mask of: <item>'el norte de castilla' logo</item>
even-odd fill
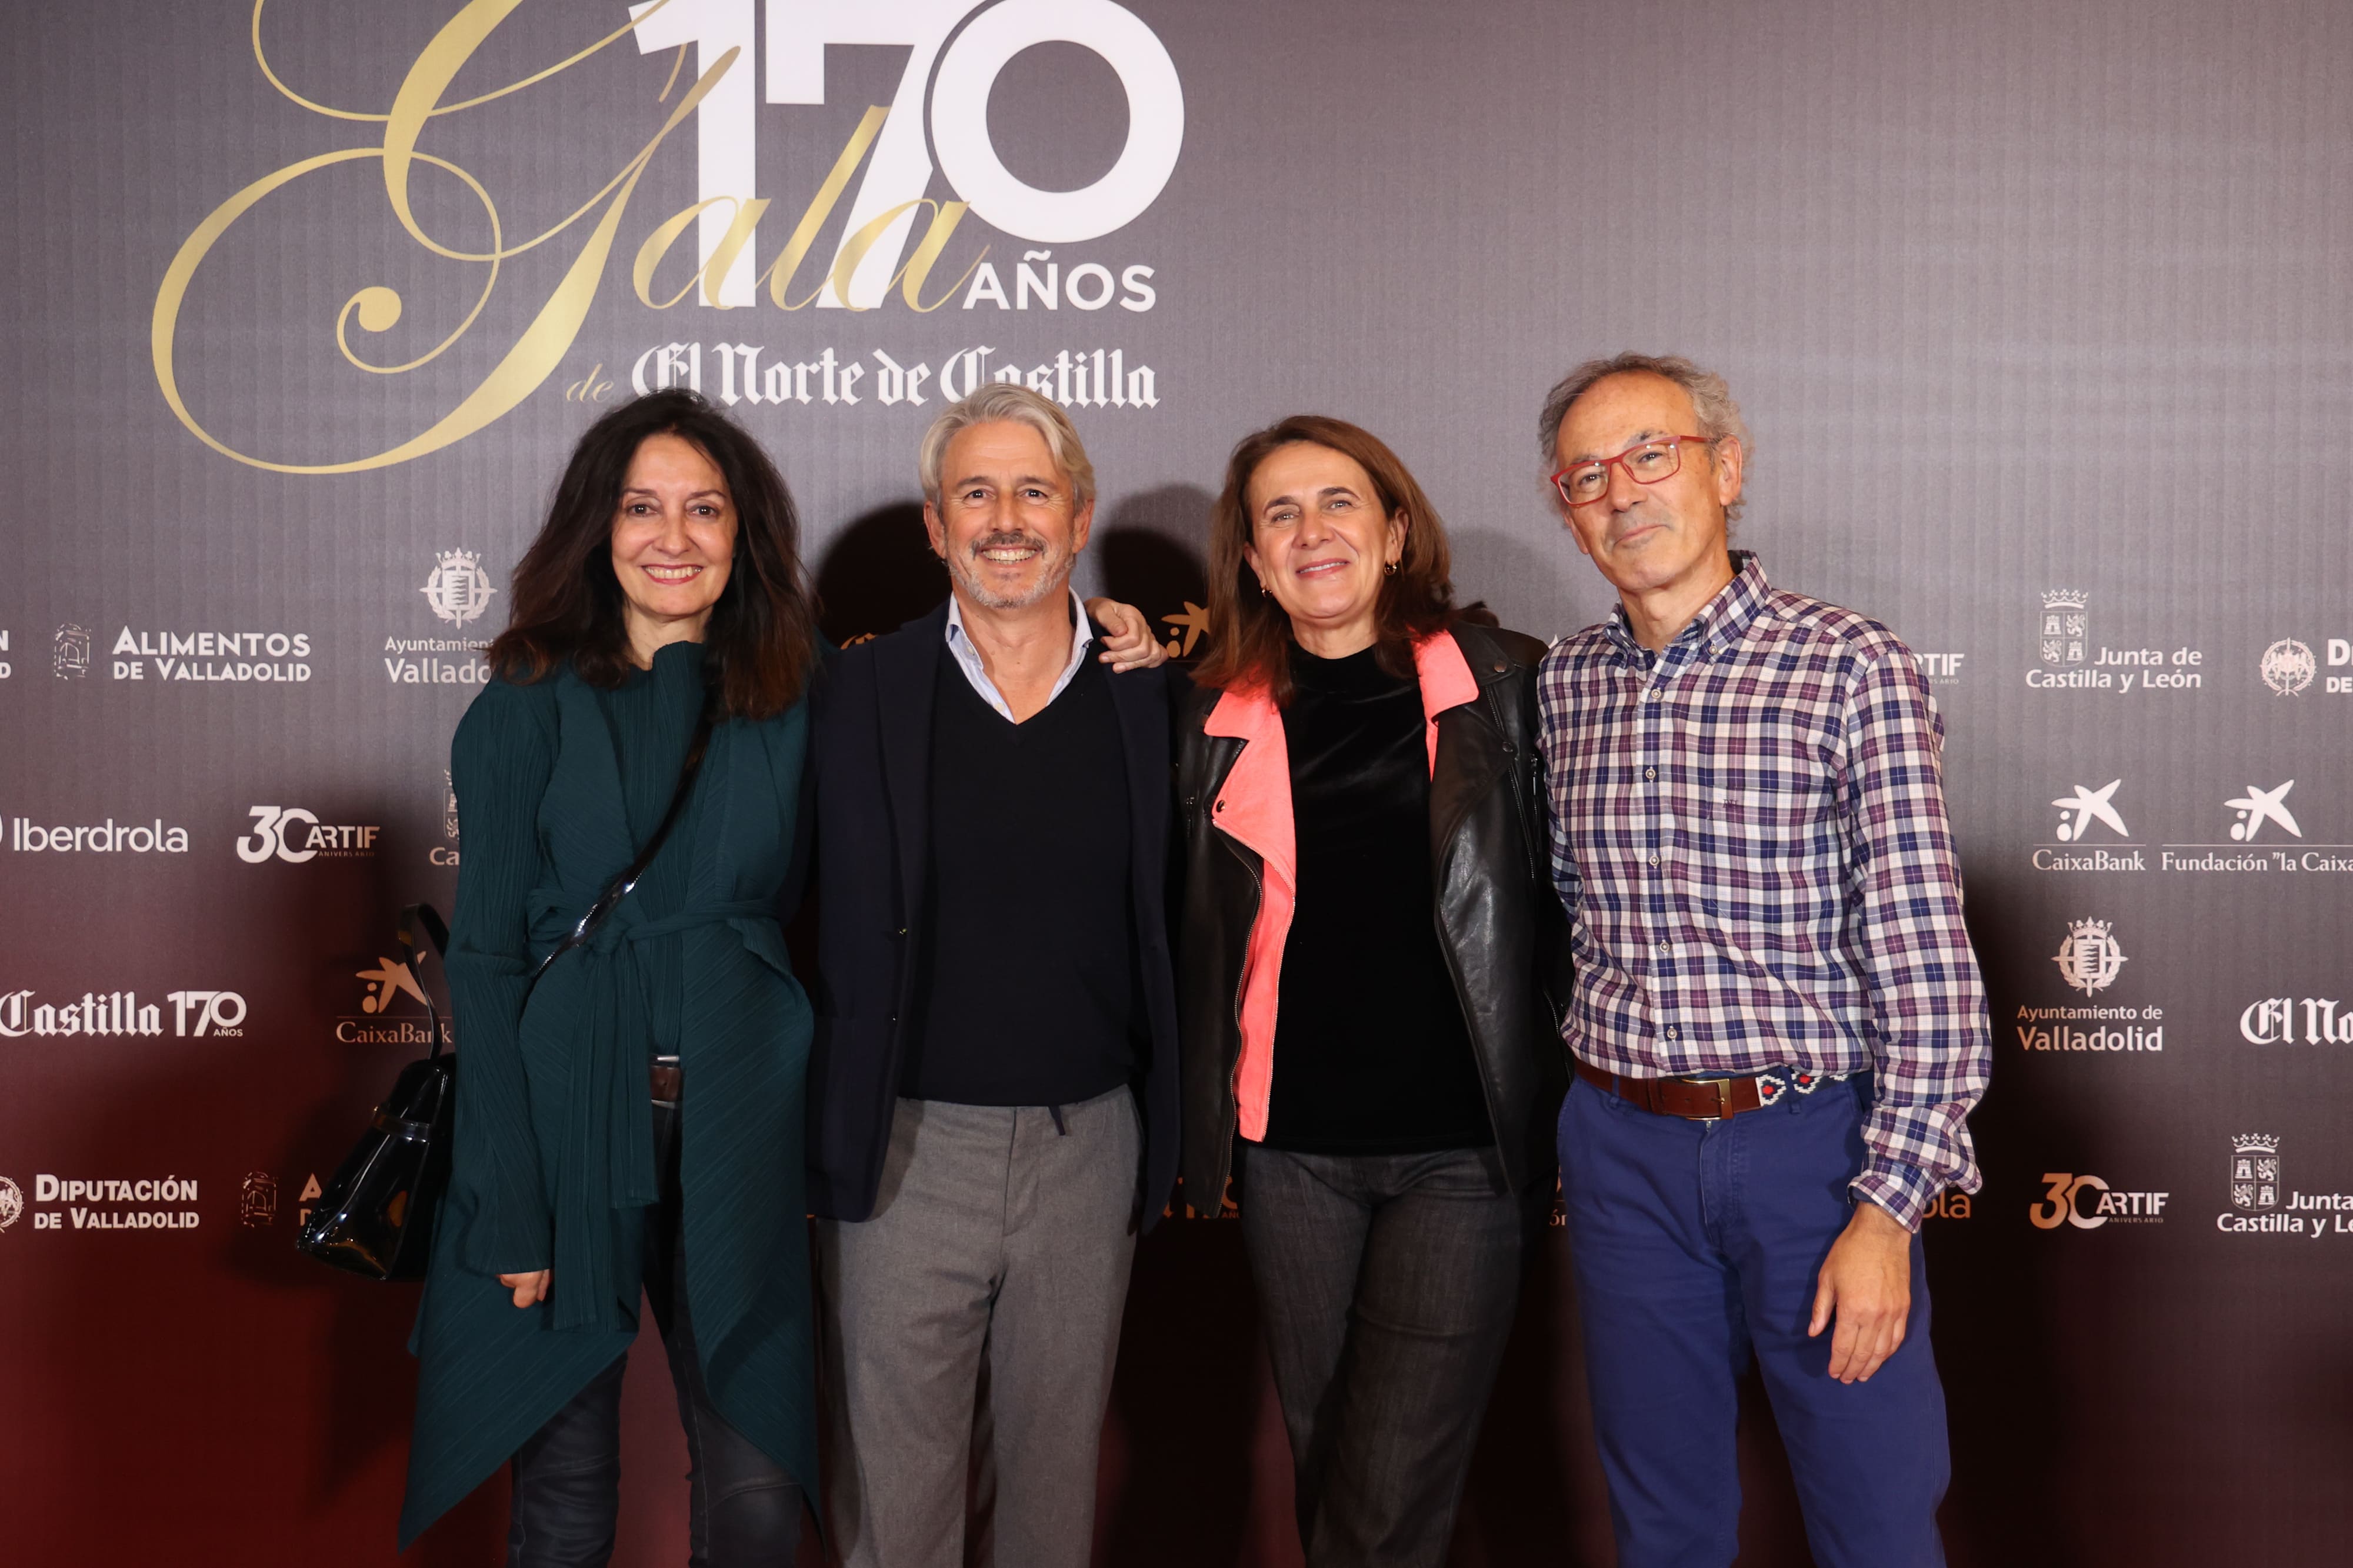
[[[768,0],[649,0],[592,41],[562,36],[588,7],[532,7],[543,67],[467,97],[457,96],[478,55],[511,52],[491,38],[526,0],[467,0],[416,55],[383,111],[322,103],[301,94],[266,58],[263,0],[251,7],[251,49],[263,79],[298,108],[335,123],[380,127],[377,143],[318,152],[254,178],[212,210],[182,243],[159,281],[149,333],[158,390],[185,429],[222,456],[273,473],[351,474],[412,461],[467,438],[514,410],[564,363],[612,272],[626,271],[636,299],[648,309],[755,307],[763,287],[774,309],[877,310],[896,294],[912,312],[929,313],[985,279],[1002,296],[987,247],[948,255],[967,212],[1003,235],[1045,247],[1081,244],[1124,228],[1154,205],[1173,174],[1185,136],[1185,100],[1173,59],[1149,25],[1113,0],[865,0],[853,6]],[[178,353],[188,299],[207,258],[229,233],[291,184],[349,163],[377,177],[390,217],[413,244],[439,261],[474,269],[473,307],[455,329],[412,357],[379,347],[409,313],[401,291],[377,281],[356,289],[334,314],[334,347],[347,364],[373,375],[405,375],[439,361],[484,312],[507,265],[544,245],[573,247],[560,277],[492,367],[420,431],[381,449],[340,461],[289,462],[237,449],[208,429],[190,406]],[[531,129],[545,132],[546,95],[581,88],[548,85],[626,40],[672,61],[658,94],[648,76],[643,114],[650,138],[597,189],[529,193],[559,217],[548,227],[515,220],[474,174],[444,153],[453,115],[539,112]],[[1008,168],[989,127],[992,92],[1006,67],[1035,46],[1073,44],[1107,64],[1125,94],[1125,135],[1108,171],[1077,190],[1046,190]],[[778,250],[761,268],[758,228],[775,198],[757,195],[758,105],[824,105],[829,49],[849,45],[909,50],[892,102],[870,108]],[[692,120],[698,200],[654,223],[632,255],[622,227],[638,186],[669,137]],[[430,183],[465,205],[471,231],[428,230],[417,188]],[[1150,309],[1149,266],[1122,272],[1124,308]],[[831,257],[811,249],[839,212]],[[951,200],[928,195],[937,174]],[[683,287],[667,287],[692,256]],[[1069,274],[1109,271],[1084,261]]]

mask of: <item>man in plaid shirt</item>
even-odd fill
[[[1965,1118],[1986,1085],[1990,1032],[1941,791],[1941,721],[1911,652],[1883,626],[1851,611],[1770,587],[1756,556],[1728,550],[1748,448],[1724,380],[1681,359],[1625,355],[1580,366],[1552,391],[1539,426],[1565,526],[1620,595],[1611,618],[1557,643],[1540,672],[1556,882],[1572,920],[1578,988],[1562,1032],[1577,1070],[1559,1123],[1563,1198],[1578,1284],[1592,1397],[1623,1568],[1727,1564],[1737,1552],[1736,1380],[1754,1355],[1788,1447],[1816,1561],[1829,1568],[1942,1563],[1934,1515],[1950,1472],[1943,1398],[1930,1348],[1918,1223],[1940,1189],[1979,1185]]]

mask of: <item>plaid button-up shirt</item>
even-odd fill
[[[1981,979],[1963,921],[1960,879],[1941,784],[1942,723],[1911,652],[1882,625],[1840,607],[1770,588],[1755,556],[1736,553],[1736,577],[1657,656],[1635,641],[1622,610],[1556,645],[1539,673],[1556,883],[1572,919],[1578,984],[1563,1037],[1577,1058],[1630,1077],[1755,1072],[1778,1065],[1825,1074],[1874,1072],[1873,1106],[1862,1129],[1867,1158],[1852,1188],[1915,1228],[1939,1188],[1980,1185],[1965,1118],[1987,1084],[1991,1037]]]

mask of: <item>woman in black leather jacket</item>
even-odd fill
[[[1547,872],[1533,638],[1465,622],[1453,607],[1443,526],[1410,474],[1380,440],[1337,419],[1296,416],[1245,438],[1234,451],[1211,526],[1211,647],[1177,726],[1178,793],[1187,842],[1177,982],[1186,1059],[1185,1189],[1193,1205],[1214,1213],[1237,1165],[1242,1225],[1293,1454],[1300,1531],[1309,1565],[1440,1564],[1517,1295],[1527,1223],[1553,1190],[1552,1124],[1566,1080],[1556,1022],[1565,922]]]

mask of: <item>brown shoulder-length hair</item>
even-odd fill
[[[485,655],[497,674],[520,684],[535,682],[568,662],[584,681],[605,689],[619,686],[630,667],[623,595],[611,565],[610,541],[626,474],[639,446],[650,437],[673,434],[692,444],[719,469],[733,503],[738,524],[729,577],[705,629],[706,671],[729,718],[762,719],[785,710],[803,691],[815,657],[818,612],[798,556],[798,516],[784,479],[759,444],[693,391],[674,387],[639,396],[603,416],[582,436],[555,489],[543,525],[513,572],[510,623]]]
[[[1407,468],[1384,442],[1355,425],[1323,416],[1296,414],[1244,437],[1234,449],[1211,518],[1209,579],[1210,649],[1193,675],[1198,684],[1222,689],[1263,688],[1277,707],[1286,706],[1293,693],[1289,653],[1293,638],[1289,618],[1278,601],[1267,594],[1244,555],[1254,536],[1247,490],[1258,467],[1278,448],[1299,442],[1321,446],[1354,459],[1372,479],[1385,519],[1404,512],[1408,522],[1398,571],[1384,579],[1376,607],[1377,661],[1388,673],[1409,679],[1415,674],[1412,644],[1451,626],[1458,615],[1452,602],[1450,551],[1440,516]]]

